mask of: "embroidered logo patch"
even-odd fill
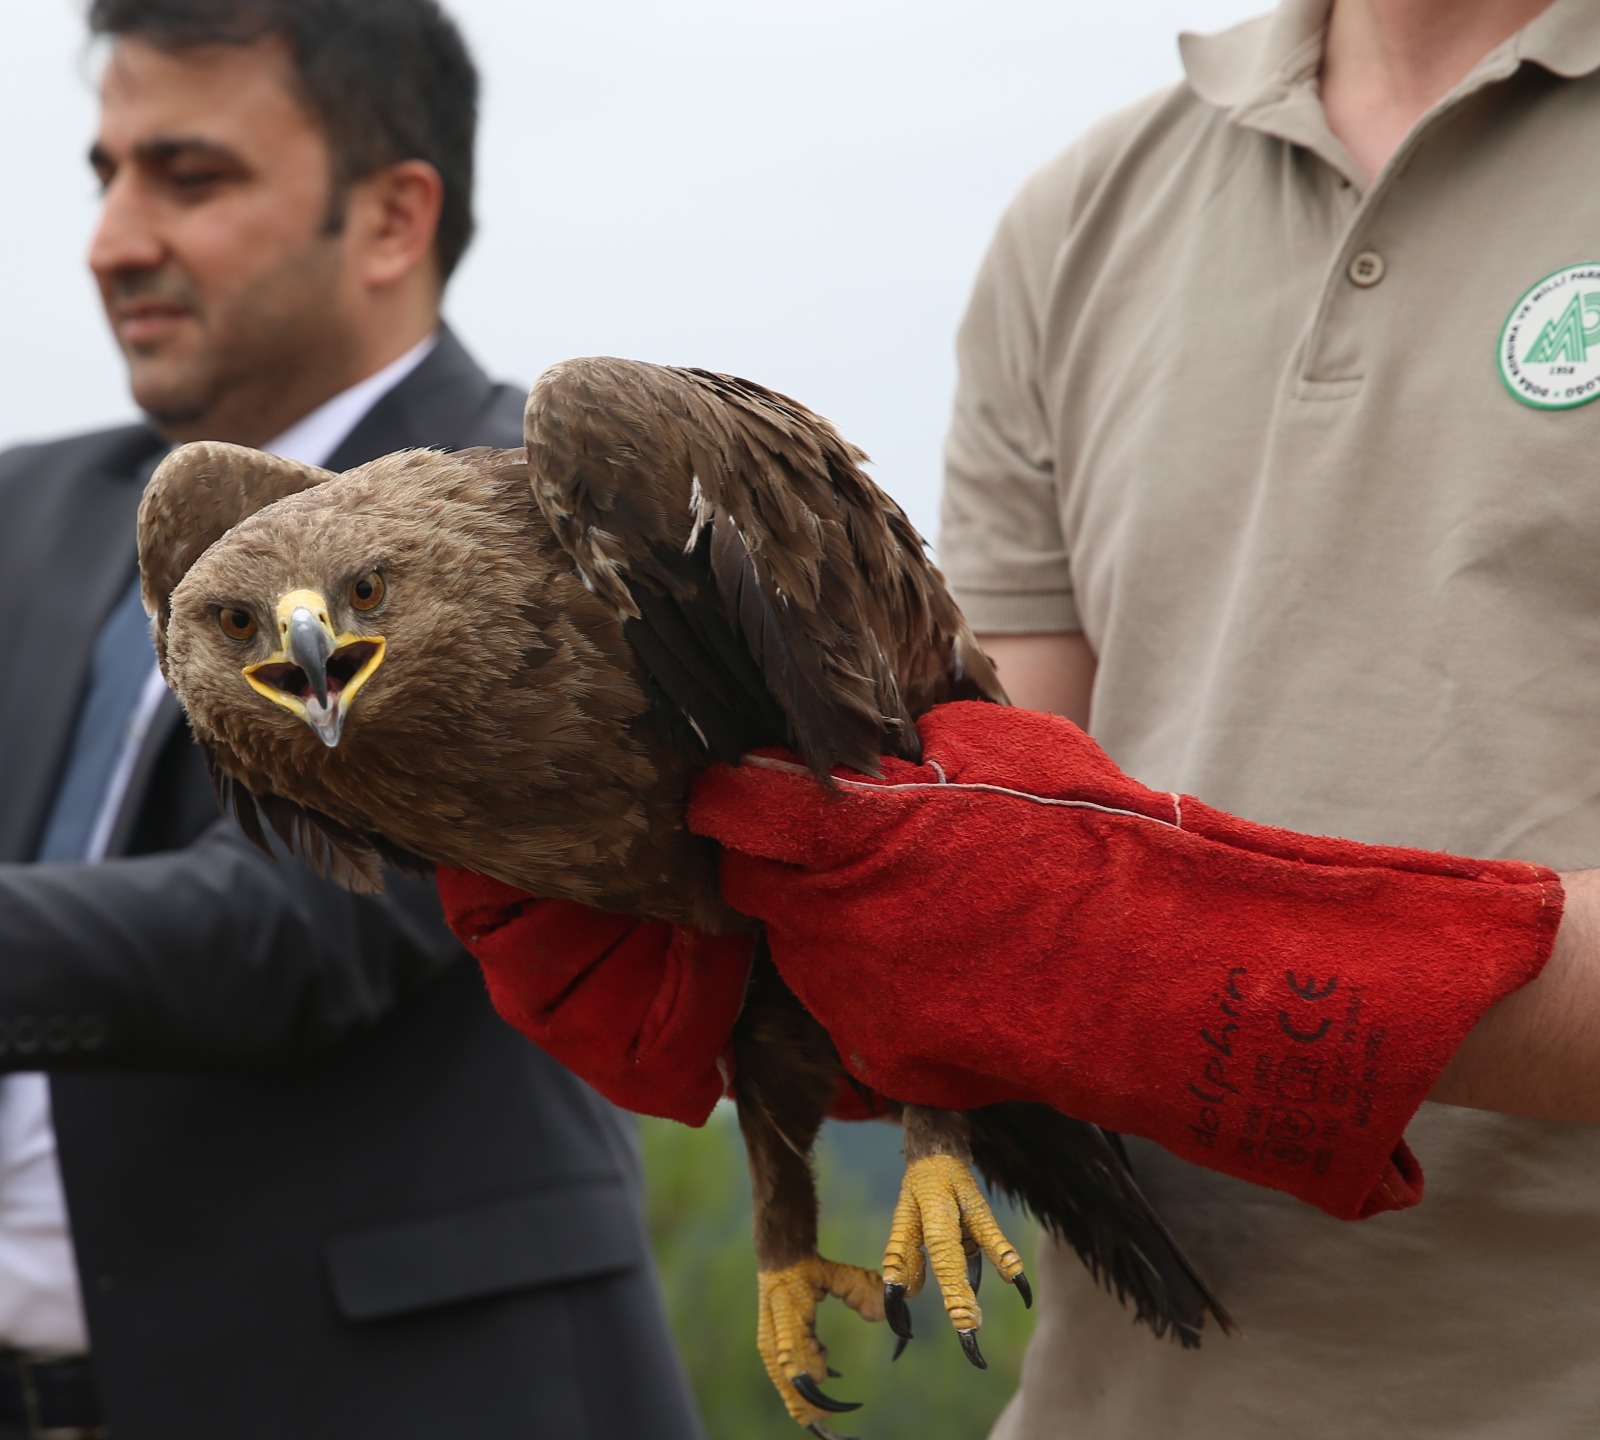
[[[1538,409],[1567,409],[1600,398],[1600,266],[1599,262],[1569,266],[1544,277],[1526,292],[1513,307],[1500,334],[1497,357],[1500,376],[1513,397],[1525,404]]]

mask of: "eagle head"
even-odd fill
[[[267,801],[266,818],[278,832],[285,801],[314,829],[330,821],[347,852],[375,836],[392,852],[483,870],[540,893],[722,924],[729,914],[716,898],[714,851],[682,829],[690,761],[661,727],[655,702],[615,611],[589,591],[536,505],[523,451],[401,452],[340,474],[290,472],[270,457],[215,446],[175,452],[156,473],[141,516],[141,561],[164,670],[236,814],[241,794]],[[235,519],[226,504],[234,494],[258,507]]]
[[[443,741],[515,661],[502,644],[504,628],[483,622],[523,596],[503,572],[527,554],[523,530],[532,499],[508,506],[476,469],[433,452],[413,452],[375,463],[269,504],[232,527],[197,558],[172,592],[166,630],[169,678],[185,703],[199,737],[239,759],[238,771],[282,779],[286,769],[303,774],[364,737],[357,750],[407,750],[426,735]]]

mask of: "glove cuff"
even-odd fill
[[[732,1077],[725,1047],[743,1001],[754,946],[750,936],[710,936],[665,922],[618,915],[562,899],[538,899],[489,878],[439,867],[438,880],[449,923],[480,964],[491,1000],[500,1016],[612,1102],[628,1110],[697,1126],[704,1123]]]

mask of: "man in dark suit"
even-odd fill
[[[455,27],[425,0],[95,0],[90,27],[112,39],[92,160],[105,192],[90,260],[148,424],[15,449],[0,462],[0,789],[0,1272],[0,1436],[75,1435],[151,1440],[693,1436],[698,1432],[648,1263],[635,1144],[622,1117],[495,1018],[475,968],[444,929],[431,886],[394,880],[382,896],[356,897],[255,851],[217,811],[200,758],[138,637],[133,526],[142,484],[170,442],[210,437],[261,446],[339,470],[402,447],[520,444],[521,391],[491,384],[439,320],[439,293],[468,240],[476,75]]]

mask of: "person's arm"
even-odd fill
[[[1022,708],[1059,714],[1087,731],[1097,659],[1084,633],[1080,631],[1019,634],[979,634],[978,642],[993,664],[1011,702]]]
[[[1549,962],[1537,977],[1492,1007],[1467,1035],[1428,1095],[1434,1102],[1540,1118],[1600,1123],[1600,869],[1563,875],[1566,900],[1562,923]],[[1024,708],[1054,712],[1087,729],[1096,659],[1082,631],[1047,634],[979,636],[980,644],[993,662],[1012,702]]]
[[[1565,901],[1561,923],[1549,961],[1537,976],[1490,1008],[1467,1034],[1428,1095],[1432,1101],[1537,1118],[1600,1123],[1600,869],[1562,875]]]
[[[288,859],[280,862],[254,849],[230,821],[220,820],[183,850],[93,864],[0,865],[0,1068],[93,1069],[231,1069],[284,1063],[322,1052],[378,1022],[404,996],[465,956],[444,925],[433,884],[391,877],[384,895],[353,896]]]

